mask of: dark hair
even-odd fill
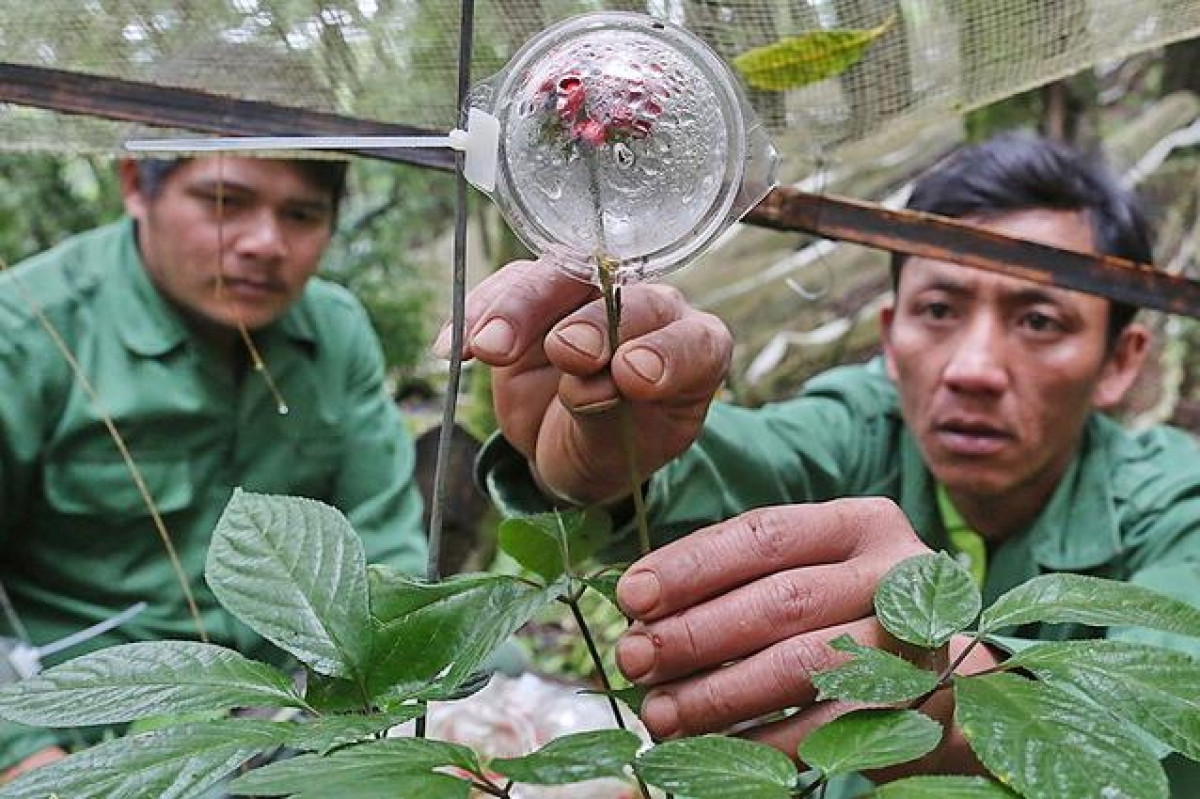
[[[296,159],[285,162],[296,168],[310,183],[327,191],[332,201],[332,207],[335,215],[345,192],[348,163],[342,160]],[[137,161],[138,177],[142,191],[150,198],[156,198],[161,191],[164,183],[170,174],[189,159],[183,158],[175,159],[144,159]]]
[[[1151,233],[1142,204],[1135,193],[1123,187],[1103,163],[1061,143],[1026,133],[1007,133],[975,146],[964,147],[918,180],[907,208],[957,218],[972,216],[986,217],[1008,212],[1042,208],[1086,211],[1098,252],[1146,264],[1153,259]],[[1132,319],[1138,307],[1113,301],[1110,305],[1108,335],[1110,344]],[[891,262],[893,290],[898,288],[899,272],[907,256],[894,252]]]

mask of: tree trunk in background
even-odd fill
[[[900,0],[845,0],[839,7],[841,27],[872,28],[891,22],[889,30],[867,50],[863,58],[841,76],[851,114],[848,136],[853,139],[859,138],[875,129],[880,120],[896,115],[912,103],[912,73],[907,32]]]

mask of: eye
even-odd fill
[[[286,208],[282,213],[282,217],[289,222],[301,226],[309,227],[324,226],[330,222],[330,212],[324,208],[304,206]]]
[[[937,321],[947,319],[951,317],[953,310],[952,306],[948,303],[943,301],[934,300],[922,302],[918,304],[915,310],[916,315],[922,317]]]
[[[1038,333],[1052,333],[1063,332],[1065,329],[1064,325],[1051,316],[1041,312],[1035,311],[1029,311],[1021,318],[1021,324],[1033,332]]]

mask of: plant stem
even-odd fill
[[[569,607],[576,622],[602,686],[618,727],[623,730],[628,729],[616,697],[613,694],[612,686],[596,643],[580,607],[577,596],[569,594],[562,599]],[[650,799],[649,788],[635,771],[634,776],[645,799]]]
[[[630,491],[634,505],[640,554],[645,555],[651,550],[651,545],[639,467],[637,462],[635,430],[631,410],[628,404],[623,401],[617,407],[620,442],[625,455],[629,479]],[[619,329],[621,312],[621,300],[620,287],[616,285],[616,274],[619,263],[616,259],[602,257],[597,268],[605,303],[610,354],[614,353],[620,343]]]

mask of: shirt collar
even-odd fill
[[[131,351],[144,357],[160,357],[172,351],[189,339],[189,331],[177,312],[153,284],[141,258],[136,241],[136,226],[130,217],[116,224],[118,231],[113,256],[117,260],[116,280],[106,289],[111,301],[109,309],[124,344]],[[289,338],[304,345],[311,355],[316,352],[317,341],[315,327],[309,305],[303,297],[288,309],[273,327]]]
[[[1003,549],[1013,546],[1028,547],[1038,565],[1050,571],[1082,571],[1092,569],[1110,561],[1122,551],[1121,537],[1110,479],[1110,469],[1104,418],[1094,413],[1087,423],[1080,452],[1069,466],[1047,505],[1030,526],[1002,544]],[[921,538],[933,548],[946,547],[946,535],[937,513],[935,483],[910,432],[905,428],[901,434],[901,504]]]
[[[118,231],[113,256],[116,261],[115,280],[105,288],[110,301],[110,310],[123,343],[131,351],[146,358],[164,355],[182,344],[188,335],[185,325],[152,283],[140,256],[136,241],[136,226],[130,217],[117,224]]]
[[[1094,413],[1087,424],[1079,453],[1064,475],[1046,507],[1027,532],[1034,557],[1041,565],[1054,570],[1088,570],[1108,562],[1121,553],[1123,547],[1111,483],[1111,469],[1103,416]]]

